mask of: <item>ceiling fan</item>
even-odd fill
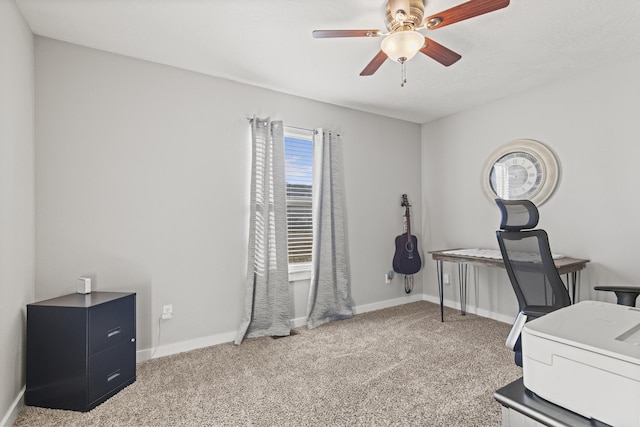
[[[406,77],[404,63],[420,52],[446,66],[452,65],[460,59],[461,55],[447,48],[424,36],[419,30],[434,30],[458,22],[501,9],[509,5],[510,0],[471,0],[436,14],[424,17],[424,12],[426,0],[387,0],[384,7],[387,32],[376,29],[352,30],[316,30],[312,32],[314,38],[359,37],[384,37],[381,44],[381,50],[362,71],[359,75],[364,76],[373,75],[387,58],[402,64],[402,87],[406,82]]]

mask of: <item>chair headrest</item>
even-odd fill
[[[500,229],[510,231],[517,231],[525,229],[532,229],[538,224],[539,216],[538,210],[534,203],[528,200],[511,200],[495,199],[496,202],[501,212],[502,218],[501,217]]]

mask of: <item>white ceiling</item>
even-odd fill
[[[421,54],[407,63],[408,85],[400,88],[400,65],[387,60],[373,77],[360,77],[359,73],[378,51],[382,38],[313,39],[310,32],[315,29],[385,29],[382,10],[383,0],[16,0],[32,31],[38,35],[198,72],[308,98],[419,123],[423,123],[558,79],[568,78],[592,68],[640,55],[640,0],[515,0],[506,8],[429,32],[428,37],[462,55],[462,59],[448,68]],[[428,0],[425,16],[450,8],[465,0]]]

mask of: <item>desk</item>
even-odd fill
[[[439,293],[441,316],[441,321],[444,321],[443,316],[443,262],[450,262],[458,264],[460,294],[461,314],[466,315],[467,269],[468,265],[478,266],[500,267],[504,268],[504,263],[501,256],[492,258],[476,256],[465,254],[451,253],[470,251],[469,249],[448,249],[444,250],[430,251],[432,258],[437,264],[437,276],[439,288]],[[589,260],[567,257],[564,257],[553,260],[560,275],[567,275],[567,279],[568,285],[572,299],[575,303],[575,296],[576,288],[579,283],[579,272],[585,268]],[[481,250],[484,251],[494,251],[492,250]]]

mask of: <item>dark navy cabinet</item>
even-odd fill
[[[33,406],[81,411],[89,411],[131,383],[135,382],[136,340],[136,293],[104,292],[93,292],[88,294],[73,294],[27,305],[27,348],[25,404]]]

